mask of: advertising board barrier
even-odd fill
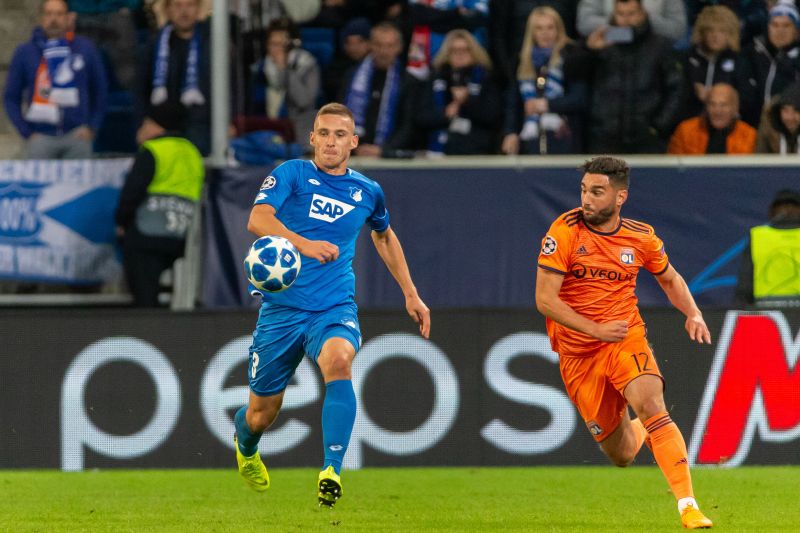
[[[0,468],[59,468],[69,471],[99,468],[233,468],[233,413],[247,399],[246,364],[255,312],[181,313],[123,310],[17,311],[0,312],[3,348],[0,354]],[[434,310],[431,341],[414,334],[414,325],[402,311],[374,311],[360,314],[365,341],[352,370],[358,402],[357,422],[345,462],[350,469],[368,466],[603,464],[607,463],[563,390],[555,354],[550,350],[542,318],[532,310]],[[686,439],[694,464],[800,464],[800,371],[798,367],[800,312],[707,311],[705,315],[714,339],[713,346],[692,344],[683,328],[683,317],[673,310],[644,310],[650,339],[666,381],[666,403]],[[318,465],[322,458],[320,419],[324,388],[318,369],[306,358],[288,387],[281,416],[261,441],[260,449],[273,467]],[[638,462],[653,462],[649,452],[643,450]]]

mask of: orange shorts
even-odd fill
[[[642,329],[634,329],[621,343],[607,343],[592,356],[571,356],[567,354],[560,354],[559,361],[560,370],[568,395],[578,410],[595,440],[599,442],[610,436],[619,424],[627,408],[627,402],[623,395],[626,387],[632,380],[642,375],[655,375],[664,380]]]

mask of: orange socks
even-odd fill
[[[685,442],[679,429],[671,419],[668,413],[662,412],[646,420],[643,425],[650,437],[650,446],[657,463],[665,476],[674,495],[678,499],[693,497],[693,492]]]

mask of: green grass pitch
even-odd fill
[[[620,469],[610,467],[469,468],[372,468],[343,473],[344,495],[334,510],[317,508],[315,469],[272,469],[272,489],[262,494],[250,491],[234,470],[106,471],[67,473],[52,471],[0,471],[0,532],[186,532],[301,531],[555,531],[572,532],[621,531],[644,532],[681,530],[675,503],[659,470],[651,465]],[[715,521],[715,531],[800,531],[800,467],[742,467],[733,469],[699,468],[693,471],[695,490],[702,509]]]

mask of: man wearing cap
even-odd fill
[[[769,104],[773,97],[781,93],[788,85],[800,79],[800,43],[798,39],[798,26],[800,15],[792,0],[781,0],[770,9],[767,34],[755,38],[753,42],[744,52],[743,73],[753,91],[743,95],[743,118],[750,124],[756,127],[763,108]]]
[[[800,192],[786,189],[778,192],[772,202],[769,209],[770,224],[753,227],[750,231],[750,238],[742,258],[736,292],[737,303],[741,305],[754,304],[761,307],[774,306],[800,306]]]

